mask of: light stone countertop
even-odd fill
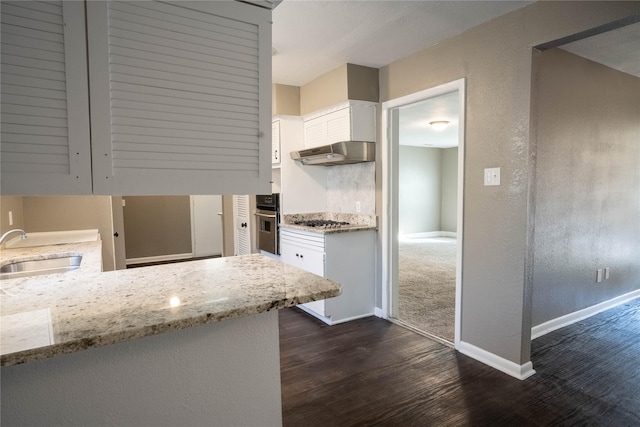
[[[25,348],[16,351],[14,345],[25,347],[25,342],[10,342],[2,347],[1,366],[8,366],[161,333],[287,307],[340,295],[342,288],[339,284],[261,255],[260,254],[192,261],[108,272],[102,272],[89,262],[77,270],[60,274],[5,280],[1,281],[1,308],[2,322],[6,325],[24,325],[10,334],[3,330],[3,336],[24,341],[25,335],[40,337],[27,342]],[[93,242],[52,247],[28,248],[31,256],[51,258],[53,251],[78,252],[83,253],[83,264],[91,259],[91,250],[97,251],[99,257],[100,246]],[[3,264],[23,256],[13,249],[2,251]],[[179,299],[179,305],[172,307],[169,301]],[[25,325],[24,318],[33,318],[31,324]],[[52,343],[45,342],[50,335]]]
[[[320,212],[320,213],[284,214],[280,226],[282,228],[288,228],[320,234],[331,234],[342,233],[366,230],[377,230],[377,217],[374,215],[368,215],[345,213]],[[306,220],[331,220],[341,222],[348,222],[350,225],[344,225],[339,227],[331,228],[313,227],[293,224],[295,222]]]

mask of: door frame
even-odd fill
[[[388,101],[382,103],[381,119],[382,139],[382,251],[382,314],[385,319],[392,319],[394,300],[392,283],[397,283],[397,263],[398,245],[396,237],[398,230],[398,193],[393,191],[398,182],[398,158],[399,151],[398,144],[394,144],[395,140],[391,126],[394,122],[391,118],[392,113],[397,115],[397,108],[458,90],[459,100],[459,121],[458,128],[459,132],[458,151],[457,237],[458,241],[456,253],[456,277],[454,347],[458,350],[461,339],[462,288],[463,280],[462,272],[463,258],[464,192],[465,126],[466,96],[466,79],[462,78],[451,82]]]

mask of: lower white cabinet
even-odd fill
[[[342,284],[342,295],[330,299],[301,304],[300,308],[330,325],[340,323],[374,314],[375,296],[375,230],[364,230],[323,234],[304,231],[283,226],[281,230],[281,261]]]

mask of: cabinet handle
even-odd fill
[[[303,257],[302,253],[300,256],[301,260]]]
[[[300,255],[296,253],[296,257],[299,257]]]
[[[245,222],[246,223],[241,223],[241,227],[244,228],[248,227],[247,226],[247,223]]]
[[[278,150],[275,150],[275,159],[278,160]]]

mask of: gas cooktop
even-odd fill
[[[311,220],[295,221],[294,224],[299,225],[310,227],[321,228],[338,228],[342,226],[351,225],[347,222],[341,221],[326,220],[322,220],[318,219],[319,220]]]

